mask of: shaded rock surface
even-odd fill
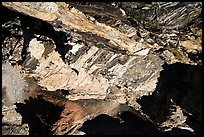
[[[198,2],[191,3],[167,2],[138,3],[136,2],[111,2],[107,3],[77,2],[36,2],[3,2],[2,41],[2,67],[8,65],[7,69],[2,71],[3,79],[3,91],[4,95],[2,101],[12,100],[12,103],[17,103],[11,109],[14,113],[18,112],[22,117],[21,121],[29,127],[29,134],[146,134],[201,134],[201,125],[202,117],[201,102],[202,92],[201,88],[202,46],[202,36],[201,19],[202,3]],[[65,46],[65,33],[70,31],[74,38],[73,43]],[[15,82],[11,84],[12,79],[10,71],[14,71],[18,76],[14,78]],[[10,89],[16,85],[20,85],[17,93]],[[104,128],[104,121],[111,123],[109,127]],[[6,124],[2,131],[6,134],[10,134],[4,130],[8,128]],[[8,113],[3,113],[4,117],[8,119]],[[24,85],[29,85],[24,90]],[[20,103],[15,99],[21,99]],[[138,126],[137,122],[142,123]]]

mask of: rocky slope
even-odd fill
[[[4,94],[2,101],[10,100],[10,104],[5,103],[3,114],[3,119],[8,119],[8,108],[16,107],[16,112],[12,112],[15,117],[22,117],[22,123],[16,125],[20,126],[25,123],[29,129],[21,127],[22,132],[18,130],[13,133],[5,132],[6,126],[2,130],[4,134],[147,134],[201,134],[202,106],[201,74],[202,60],[202,31],[201,27],[202,21],[201,17],[202,3],[155,2],[151,3],[121,2],[100,3],[82,2],[70,2],[66,3],[60,2],[3,2],[2,43],[3,66],[7,66],[6,71],[2,70]],[[70,45],[64,46],[64,40],[66,32],[71,32],[75,40]],[[112,127],[103,128],[103,121],[109,122]],[[16,91],[15,85],[21,86]],[[9,128],[15,128],[16,124],[11,122],[14,126]],[[96,124],[99,128],[91,128]],[[19,98],[20,102],[14,99]],[[10,77],[11,73],[15,76]],[[139,127],[138,122],[142,124]]]

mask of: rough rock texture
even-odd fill
[[[15,70],[10,64],[6,63],[2,65],[2,88],[5,89],[5,90],[3,90],[3,96],[8,97],[6,100],[7,101],[9,101],[5,104],[9,106],[15,103],[16,102],[22,102],[24,98],[25,94],[24,96],[25,93],[21,91],[25,90],[26,86],[27,86],[26,83],[23,78],[19,71]],[[13,95],[14,93],[16,96],[15,98]],[[6,93],[5,91],[6,90]]]
[[[3,66],[11,64],[6,72],[11,70],[20,71],[22,75],[13,85],[23,85],[21,81],[25,80],[29,86],[25,89],[18,88],[18,93],[13,94],[11,90],[4,88],[5,96],[2,101],[13,98],[13,104],[17,98],[21,100],[26,99],[24,103],[16,103],[14,107],[17,112],[22,115],[22,123],[28,124],[29,130],[29,134],[158,134],[200,134],[202,117],[201,103],[202,87],[201,89],[202,45],[202,38],[201,19],[202,3],[156,2],[147,3],[127,2],[111,2],[107,3],[89,2],[2,2],[4,15],[2,25],[2,53],[3,57],[2,62]],[[65,32],[72,32],[74,39],[70,45],[64,46]],[[7,74],[3,76],[4,85],[12,84],[6,79]],[[110,127],[104,127],[103,121],[106,121]],[[4,113],[4,118],[8,119],[7,113]],[[30,91],[27,95],[21,94]],[[5,135],[9,133],[2,130]],[[141,125],[137,125],[138,121]]]

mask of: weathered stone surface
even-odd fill
[[[135,41],[130,39],[124,34],[115,29],[100,23],[96,21],[93,22],[89,21],[85,15],[79,11],[73,8],[71,10],[67,9],[64,9],[60,4],[58,5],[59,11],[54,13],[49,13],[45,12],[40,9],[37,9],[41,6],[36,6],[36,4],[33,8],[33,3],[26,3],[14,2],[12,3],[8,2],[4,2],[3,5],[13,9],[21,12],[21,13],[29,15],[47,21],[53,21],[56,19],[66,25],[70,25],[73,28],[82,31],[90,32],[97,35],[105,38],[110,40],[110,41],[113,45],[118,46],[123,49],[127,50],[133,53],[139,49],[134,45],[137,45]],[[131,48],[134,47],[136,48],[136,50]],[[115,35],[114,36],[114,37],[111,36]]]
[[[142,119],[141,123],[145,123],[143,120],[147,120],[151,124],[144,124],[141,130],[133,132],[131,129],[129,133],[141,134],[147,131],[143,127],[148,127],[152,134],[161,134],[162,131],[168,134],[180,134],[175,131],[181,132],[190,129],[187,134],[201,134],[201,128],[200,124],[202,120],[201,101],[201,70],[202,62],[201,58],[202,54],[202,30],[200,26],[202,22],[201,17],[202,3],[156,2],[151,3],[119,2],[101,3],[43,2],[32,3],[24,2],[3,2],[5,14],[3,18],[2,29],[3,27],[3,40],[2,44],[3,54],[3,58],[2,62],[7,62],[11,63],[10,70],[15,69],[20,70],[22,79],[24,78],[29,86],[25,89],[19,88],[19,93],[11,94],[10,90],[4,87],[4,92],[9,95],[8,99],[24,99],[30,96],[34,96],[42,91],[47,94],[42,94],[43,98],[30,98],[23,104],[17,103],[18,112],[29,126],[29,134],[92,134],[97,133],[97,129],[92,132],[87,131],[88,124],[82,124],[89,119],[91,120],[100,115],[105,114],[126,121],[127,116],[123,117],[119,114],[125,111],[130,111]],[[74,38],[72,44],[65,46],[65,35],[68,30]],[[30,91],[28,95],[23,95],[24,90]],[[130,121],[138,120],[134,115]],[[121,131],[128,128],[118,126]],[[163,130],[159,132],[155,127]],[[113,129],[110,133],[116,133]],[[35,109],[29,108],[34,105]],[[153,128],[149,127],[153,123]],[[51,114],[46,115],[47,111]],[[9,81],[5,84],[9,85]],[[85,130],[80,131],[80,128]],[[43,128],[38,129],[39,126]]]
[[[2,92],[4,99],[5,97],[5,101],[4,105],[8,106],[12,105],[16,102],[23,102],[23,100],[26,96],[27,93],[26,92],[22,92],[27,89],[27,84],[24,79],[22,75],[20,74],[19,70],[17,70],[10,65],[9,63],[4,63],[6,64],[2,64],[2,87],[4,90]]]

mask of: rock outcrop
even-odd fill
[[[201,128],[202,115],[201,104],[201,91],[202,42],[201,15],[202,7],[202,3],[157,2],[149,3],[121,2],[102,3],[44,2],[2,2],[5,19],[4,17],[2,24],[3,33],[2,50],[3,57],[2,64],[11,64],[12,69],[16,69],[20,72],[27,83],[28,87],[24,89],[18,88],[22,94],[12,94],[7,85],[11,82],[2,85],[6,94],[5,98],[11,99],[16,98],[20,95],[21,100],[26,99],[25,104],[21,103],[16,104],[16,111],[22,115],[22,119],[27,119],[23,122],[28,124],[30,129],[29,134],[97,134],[99,129],[89,132],[89,128],[85,126],[86,121],[99,117],[105,118],[104,114],[123,120],[128,124],[132,120],[128,120],[122,115],[131,112],[131,118],[136,121],[143,123],[151,130],[150,134],[174,134],[174,128],[179,129],[178,133],[183,127],[190,130],[189,134],[201,134]],[[74,38],[73,43],[65,46],[64,41],[66,32],[71,32]],[[142,134],[148,131],[145,129],[140,129],[137,124],[138,131],[133,133],[130,127],[130,133]],[[128,130],[126,126],[118,126],[115,130],[121,129]],[[48,110],[44,108],[49,107],[53,108],[49,111],[52,115],[46,116]],[[23,83],[15,78],[17,85]],[[43,130],[41,131],[36,128],[39,124]],[[35,117],[36,123],[28,117]],[[35,109],[29,109],[34,103]],[[42,108],[37,109],[42,102]],[[109,134],[117,132],[112,130]],[[32,115],[26,114],[33,111]]]

